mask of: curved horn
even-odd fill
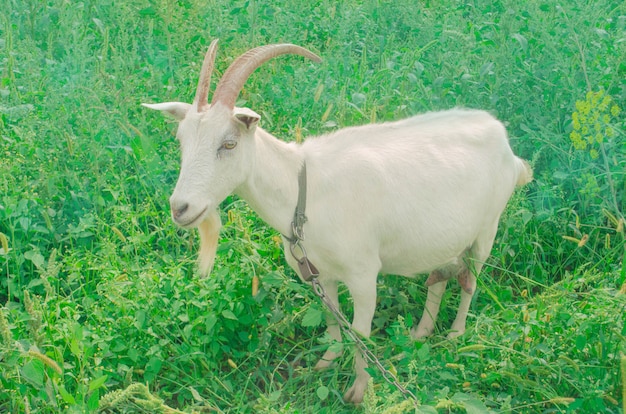
[[[214,39],[211,43],[204,58],[201,70],[195,97],[193,105],[197,107],[197,112],[202,112],[208,108],[208,95],[210,86],[211,76],[213,71],[217,48],[218,39]]]
[[[231,109],[234,108],[236,99],[244,84],[250,75],[265,62],[280,55],[287,54],[296,54],[307,58],[317,62],[321,62],[321,58],[308,50],[292,44],[276,44],[258,47],[250,50],[235,60],[225,72],[217,86],[211,104],[220,103]]]

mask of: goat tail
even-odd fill
[[[518,186],[522,186],[529,183],[533,180],[533,170],[528,162],[520,158],[516,157],[515,162],[516,160],[516,165],[518,172],[518,176],[516,184]]]
[[[208,215],[206,219],[199,224],[198,229],[200,237],[200,245],[198,263],[200,274],[204,277],[208,276],[213,268],[218,242],[221,223],[219,212],[215,210]]]

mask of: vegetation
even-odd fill
[[[78,412],[385,413],[624,413],[626,333],[626,275],[623,213],[626,206],[626,2],[613,0],[553,2],[548,0],[430,0],[264,1],[139,0],[69,1],[0,0],[0,379],[0,411],[36,413]],[[536,180],[514,196],[501,222],[493,252],[479,280],[479,292],[471,310],[467,334],[455,341],[444,340],[459,295],[453,288],[448,291],[437,334],[423,343],[411,341],[408,331],[422,311],[425,296],[424,279],[381,277],[371,348],[420,402],[417,409],[373,370],[374,381],[361,408],[343,404],[340,396],[351,381],[351,346],[332,370],[315,373],[311,368],[327,346],[336,346],[323,333],[323,308],[308,287],[298,282],[283,260],[280,239],[243,202],[232,196],[222,203],[224,227],[215,270],[206,280],[194,274],[196,235],[176,228],[170,221],[167,200],[177,178],[178,156],[173,124],[139,106],[140,102],[191,101],[204,51],[213,38],[221,38],[216,70],[222,74],[234,57],[253,46],[276,42],[291,42],[308,47],[325,58],[320,66],[292,57],[278,58],[254,73],[238,102],[262,114],[262,126],[288,141],[346,126],[395,119],[425,111],[461,106],[488,109],[507,124],[515,152],[533,163]],[[348,295],[343,291],[344,311],[351,313]]]

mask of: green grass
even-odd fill
[[[0,0],[0,303],[0,412],[102,412],[351,413],[413,412],[401,396],[374,371],[374,384],[361,408],[343,404],[340,397],[352,380],[352,355],[349,350],[330,371],[315,372],[311,368],[331,343],[324,335],[323,308],[308,287],[298,282],[284,261],[277,237],[242,201],[230,196],[222,205],[224,227],[215,270],[209,279],[199,279],[193,271],[198,238],[170,223],[167,199],[175,184],[179,156],[173,132],[176,125],[139,106],[140,102],[191,101],[204,51],[212,39],[220,38],[216,72],[222,74],[237,55],[254,46],[276,42],[293,42],[319,53],[325,61],[318,66],[290,56],[272,60],[250,78],[238,102],[262,114],[262,126],[285,140],[332,131],[338,127],[397,119],[424,111],[463,106],[490,110],[506,123],[515,152],[533,164],[536,180],[515,195],[503,217],[493,252],[479,280],[479,291],[472,305],[467,334],[455,341],[443,339],[453,317],[459,292],[450,288],[435,337],[415,344],[407,334],[421,312],[425,296],[424,279],[381,278],[371,347],[420,401],[421,413],[624,413],[624,386],[619,364],[626,351],[626,274],[623,213],[626,201],[626,3],[612,0],[555,2],[545,1],[313,1],[120,1]],[[259,294],[253,297],[250,289],[255,276],[260,280]],[[351,314],[349,296],[342,292],[344,311]]]

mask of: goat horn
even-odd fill
[[[225,72],[217,86],[211,104],[220,103],[231,109],[234,108],[236,99],[248,77],[259,67],[268,60],[283,54],[294,54],[302,56],[317,62],[321,62],[321,58],[308,50],[292,44],[275,44],[258,47],[250,50],[235,60]]]
[[[197,106],[197,111],[202,112],[208,108],[208,95],[210,87],[211,76],[213,71],[217,48],[218,39],[214,39],[211,43],[204,58],[194,101],[194,106]]]

